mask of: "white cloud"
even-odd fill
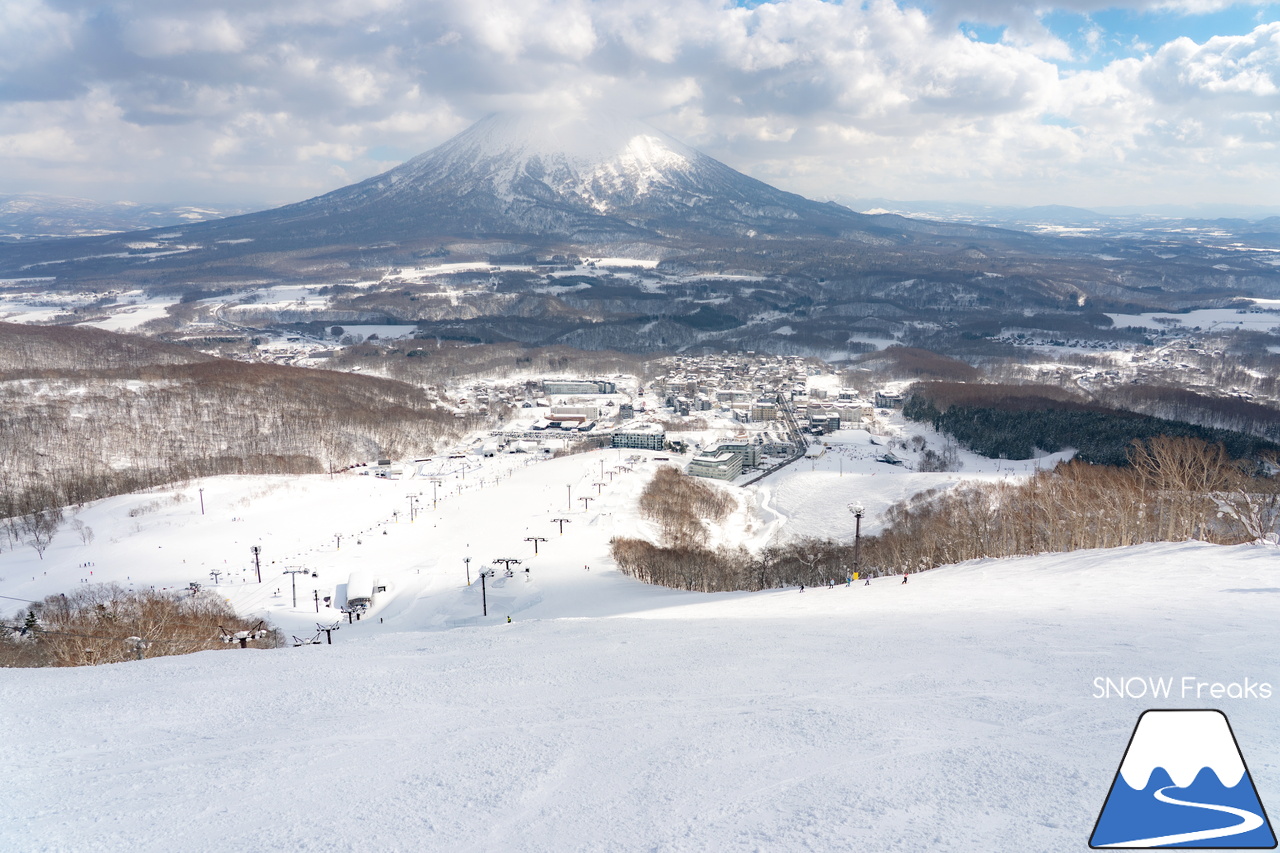
[[[1199,44],[1183,39],[1096,71],[1069,73],[1058,69],[1067,47],[1041,25],[1042,3],[938,0],[931,13],[885,0],[843,4],[818,0],[780,0],[744,10],[716,0],[255,0],[216,0],[188,7],[167,1],[11,0],[0,11],[0,137],[0,191],[39,189],[156,198],[293,200],[387,168],[389,150],[408,155],[428,149],[493,109],[604,107],[637,114],[751,174],[812,195],[936,196],[1100,204],[1157,188],[1164,173],[1192,190],[1273,197],[1280,186],[1280,158],[1275,157],[1280,24]],[[1006,25],[1002,44],[974,42],[955,28],[961,19]],[[1064,0],[1055,6],[1084,12],[1113,4],[1102,0]],[[1154,8],[1157,0],[1133,0],[1129,8]]]
[[[222,11],[211,11],[189,17],[169,16],[146,18],[130,22],[125,31],[124,44],[136,55],[142,57],[165,57],[191,53],[239,53],[247,47],[245,37]]]

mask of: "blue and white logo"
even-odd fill
[[[1125,848],[1274,849],[1278,844],[1225,714],[1215,710],[1148,710],[1140,717],[1090,839],[1090,848]]]

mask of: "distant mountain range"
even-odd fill
[[[1214,205],[1159,205],[1143,207],[1107,207],[1092,209],[1061,205],[1015,206],[939,201],[906,201],[881,198],[838,198],[839,202],[852,209],[863,212],[890,212],[913,217],[1005,227],[1047,226],[1132,228],[1136,226],[1173,227],[1184,224],[1218,223],[1223,226],[1258,230],[1264,232],[1280,232],[1280,206]]]
[[[125,201],[106,203],[86,199],[39,194],[0,195],[0,242],[48,238],[95,236],[213,220],[246,212],[249,208],[220,205],[215,207],[180,204],[144,204]]]

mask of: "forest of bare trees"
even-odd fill
[[[888,508],[881,534],[862,538],[859,568],[875,575],[910,573],[962,561],[1192,539],[1223,544],[1255,541],[1274,534],[1280,521],[1280,482],[1265,471],[1275,471],[1275,460],[1263,464],[1231,460],[1222,447],[1191,438],[1156,437],[1132,446],[1130,466],[1124,468],[1070,461],[1020,482],[962,484],[949,490],[924,492]],[[707,549],[696,536],[654,544],[640,539],[617,538],[611,544],[620,571],[647,582],[684,589],[708,591],[751,589],[843,582],[855,565],[852,542],[810,538],[774,544],[754,554],[742,549]],[[696,530],[700,522],[694,506],[683,500],[684,529]]]
[[[182,363],[181,348],[135,344],[132,338],[89,330],[52,329],[44,337],[23,326],[21,335],[0,334],[0,379],[0,519],[10,519],[9,528],[27,523],[35,514],[115,494],[216,474],[319,473],[368,459],[430,454],[437,443],[481,424],[435,405],[421,388],[392,380],[353,374],[196,357]],[[96,366],[78,369],[61,366],[68,358]],[[85,355],[85,347],[102,351],[96,360]]]
[[[635,355],[605,350],[587,351],[564,347],[530,347],[517,343],[477,344],[445,339],[427,338],[404,341],[367,343],[342,349],[330,362],[338,370],[358,369],[375,371],[387,377],[422,385],[439,384],[462,377],[489,378],[504,378],[526,373],[540,376],[564,374],[609,376],[622,373],[645,378],[651,371],[650,365],[658,356]]]
[[[282,634],[256,617],[238,617],[228,603],[216,594],[198,591],[181,593],[127,590],[113,584],[86,586],[69,595],[52,595],[18,613],[14,619],[0,622],[0,666],[69,666],[92,665],[215,649],[240,648],[239,637],[244,637],[245,647],[274,648],[282,645]]]
[[[909,572],[982,557],[999,557],[1192,539],[1224,544],[1256,540],[1273,532],[1280,517],[1280,486],[1273,477],[1255,476],[1252,463],[1232,462],[1220,446],[1189,438],[1158,437],[1132,446],[1130,467],[1121,468],[1071,461],[1019,483],[965,485],[945,492],[920,494],[889,509],[882,534],[863,542],[867,564],[886,572]]]

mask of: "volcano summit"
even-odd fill
[[[640,244],[650,257],[670,256],[701,247],[757,241],[797,240],[842,243],[854,248],[936,242],[940,238],[1023,240],[1025,234],[860,214],[834,203],[820,203],[755,180],[641,122],[609,116],[567,116],[523,113],[491,115],[439,146],[384,173],[315,198],[271,210],[196,225],[104,237],[0,247],[0,274],[16,274],[42,266],[61,277],[112,274],[144,264],[151,270],[212,266],[230,269],[229,259],[252,257],[257,274],[281,273],[280,254],[304,263],[310,276],[320,269],[371,261],[375,251],[381,263],[409,263],[459,241],[498,241],[518,248],[599,251],[604,247]],[[162,244],[139,250],[140,239]]]

